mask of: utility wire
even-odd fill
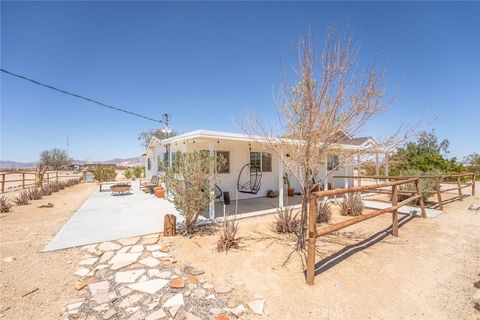
[[[51,86],[29,78],[6,70],[0,67],[0,71],[5,73],[16,77],[33,83],[53,90],[69,95],[88,101],[92,102],[98,105],[131,115],[142,118],[148,120],[160,123],[165,123],[165,120],[159,120],[155,119],[133,112],[120,108],[110,105],[106,104],[96,100],[92,99],[73,93]]]

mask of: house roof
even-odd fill
[[[157,137],[153,136],[147,148],[148,151],[152,144],[169,144],[181,141],[204,138],[209,139],[242,141],[251,142],[266,139],[260,136],[254,138],[248,135],[239,133],[235,133],[200,129],[201,130],[192,131],[185,133],[161,140]],[[365,146],[368,141],[371,141],[375,145],[375,141],[370,137],[354,138],[343,132],[339,132],[339,146],[348,149],[360,149]]]

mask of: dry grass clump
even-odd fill
[[[233,248],[238,248],[242,238],[236,237],[239,229],[238,222],[235,217],[233,218],[225,218],[221,235],[220,233],[220,238],[217,242],[217,250],[220,252],[227,251]]]
[[[320,200],[322,201],[318,201],[317,210],[317,217],[316,222],[319,223],[328,223],[331,219],[332,214],[331,205],[328,201],[324,201]]]
[[[340,211],[341,215],[348,216],[357,216],[362,214],[364,206],[363,205],[361,198],[361,194],[359,193],[353,193],[351,194],[347,194],[345,195],[343,200],[340,205]]]
[[[12,204],[11,204],[9,200],[6,196],[2,196],[1,198],[0,196],[0,212],[2,213],[6,213],[10,211],[11,211]]]
[[[297,214],[293,215],[293,207],[286,207],[281,208],[277,207],[277,214],[275,217],[274,227],[276,232],[281,233],[294,233],[298,231],[299,225],[299,219],[297,219]]]
[[[29,188],[28,190],[27,188],[27,193],[29,201],[30,200],[38,200],[42,198],[43,194],[42,195],[42,190],[38,188]]]
[[[14,198],[13,202],[17,205],[19,206],[24,205],[28,205],[29,203],[29,196],[27,190],[20,192],[18,196]]]

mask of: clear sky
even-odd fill
[[[156,118],[166,112],[172,115],[171,127],[182,132],[198,129],[206,129],[239,132],[234,119],[241,118],[247,108],[251,107],[268,122],[273,118],[273,88],[279,84],[282,62],[288,70],[296,61],[296,45],[298,38],[306,33],[310,24],[317,34],[317,43],[321,43],[329,23],[341,23],[348,19],[351,29],[362,46],[360,61],[370,63],[378,51],[388,73],[388,85],[392,90],[399,87],[397,102],[370,124],[363,134],[375,136],[386,135],[400,124],[413,124],[422,120],[422,129],[435,129],[439,137],[450,139],[451,156],[461,157],[480,149],[480,3],[415,2],[340,2],[223,3],[97,2],[15,2],[1,1],[1,64],[3,68],[76,93]],[[139,131],[157,126],[151,122],[99,107],[93,104],[46,89],[1,73],[1,160],[35,161],[42,150],[54,147],[65,148],[68,136],[70,157],[82,160],[103,160],[141,155],[142,149],[136,138]]]

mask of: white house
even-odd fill
[[[212,155],[223,156],[227,164],[218,175],[217,186],[224,192],[228,192],[232,200],[255,199],[265,198],[268,190],[279,191],[279,196],[276,200],[281,208],[284,204],[284,180],[285,168],[278,157],[264,148],[248,136],[243,134],[204,130],[196,130],[161,140],[156,137],[152,138],[145,152],[146,179],[150,179],[154,175],[158,175],[162,162],[171,165],[177,151],[184,152],[206,150]],[[326,157],[323,168],[319,169],[323,176],[327,172],[331,173],[327,180],[320,183],[328,189],[328,183],[332,183],[332,175],[353,175],[353,165],[339,166],[334,172],[330,171],[336,167],[341,154]],[[353,138],[345,134],[344,138],[338,148],[352,151],[365,149],[375,142],[370,138]],[[352,179],[338,179],[334,180],[336,186],[346,187],[354,185]],[[299,185],[291,173],[289,176],[291,185],[296,191],[300,191]],[[215,217],[215,205],[211,205],[209,214],[210,218]]]

